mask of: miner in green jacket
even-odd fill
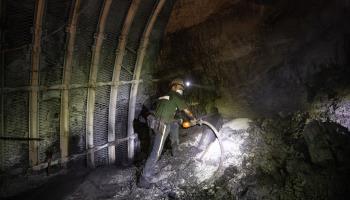
[[[147,119],[149,127],[153,129],[155,133],[155,136],[152,150],[147,160],[145,165],[139,182],[139,186],[145,188],[149,187],[151,183],[156,182],[152,179],[154,176],[155,172],[154,168],[160,156],[166,139],[170,132],[171,145],[173,154],[178,150],[179,141],[178,132],[178,122],[174,118],[177,111],[183,111],[190,119],[194,119],[193,115],[189,109],[182,96],[184,89],[184,82],[180,79],[174,79],[170,85],[171,90],[165,95],[158,98],[158,101],[154,115],[149,115]]]

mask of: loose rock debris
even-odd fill
[[[143,165],[126,169],[110,168],[99,168],[89,174],[83,184],[80,185],[74,193],[67,196],[65,200],[92,199],[173,199],[185,199],[202,198],[196,194],[210,194],[206,197],[217,196],[216,192],[221,188],[214,185],[215,180],[213,176],[217,169],[220,157],[220,148],[217,142],[212,143],[206,152],[194,153],[195,147],[199,142],[201,135],[201,127],[196,127],[189,131],[192,133],[183,133],[182,142],[180,146],[182,150],[178,155],[172,156],[169,150],[164,151],[156,166],[157,174],[155,178],[158,181],[149,189],[138,188],[137,183]],[[220,132],[220,136],[224,144],[225,155],[222,155],[224,160],[223,165],[223,169],[232,168],[237,169],[241,167],[243,159],[246,155],[239,150],[248,134],[247,132],[249,119],[237,120],[244,129],[238,129],[234,127],[235,121],[228,122]],[[245,123],[244,127],[241,123]]]

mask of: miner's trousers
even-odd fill
[[[157,122],[156,121],[157,125],[152,127],[155,133],[152,150],[146,162],[145,166],[143,170],[142,175],[147,181],[148,178],[148,180],[155,174],[155,170],[156,164],[161,154],[166,140],[170,132],[171,145],[173,151],[178,148],[179,142],[179,127],[177,123],[176,122],[166,123],[161,123]]]

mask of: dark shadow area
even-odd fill
[[[85,177],[89,174],[89,170],[86,168],[79,168],[77,169],[71,169],[67,171],[62,171],[58,174],[54,175],[49,179],[40,186],[34,189],[29,190],[14,196],[4,199],[7,200],[16,200],[20,199],[33,200],[45,200],[49,199],[56,200],[61,200],[65,198],[67,194],[69,194],[76,190],[85,179]]]

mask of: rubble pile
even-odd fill
[[[212,199],[220,193],[222,197],[228,195],[228,192],[221,191],[221,186],[216,186],[216,174],[219,166],[220,158],[220,147],[216,141],[204,152],[197,152],[195,147],[199,141],[201,136],[201,127],[196,127],[190,130],[186,130],[182,132],[182,142],[180,146],[182,150],[178,155],[172,156],[169,149],[165,150],[157,164],[157,182],[149,189],[145,189],[137,187],[137,181],[143,166],[124,169],[110,168],[99,168],[92,172],[87,177],[83,184],[80,185],[74,193],[67,196],[66,200],[89,199],[189,199],[202,198]],[[242,161],[247,155],[240,152],[240,148],[244,144],[244,140],[249,136],[247,131],[249,119],[239,120],[239,124],[245,124],[243,127],[235,128],[231,126],[236,122],[229,121],[220,131],[220,137],[223,142],[225,150],[223,157],[223,173],[219,176],[232,177],[237,173],[230,174],[233,168],[237,172],[241,167]]]

